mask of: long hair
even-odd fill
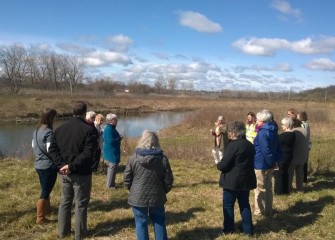
[[[146,130],[145,129],[141,137],[138,142],[137,148],[148,149],[160,149],[160,145],[159,140],[157,133],[152,131]]]
[[[57,111],[51,108],[47,108],[43,110],[41,115],[39,124],[37,128],[37,129],[41,128],[42,125],[44,125],[48,128],[53,129],[53,125],[54,119],[57,114]]]

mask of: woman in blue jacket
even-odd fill
[[[255,154],[254,166],[257,182],[257,187],[254,191],[255,195],[255,206],[254,215],[260,215],[271,216],[272,214],[273,195],[272,190],[272,184],[273,170],[277,165],[282,156],[282,152],[278,134],[278,128],[276,124],[274,124],[272,120],[273,118],[272,113],[265,109],[257,113],[256,117],[258,126],[260,126],[259,132],[254,140]]]
[[[103,158],[108,161],[107,177],[106,182],[106,188],[109,189],[115,189],[116,187],[115,179],[117,170],[120,160],[120,151],[121,141],[123,137],[120,135],[116,129],[117,124],[118,120],[116,115],[111,113],[106,116],[106,120],[107,124],[103,132]]]

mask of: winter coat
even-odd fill
[[[264,170],[273,168],[280,160],[282,156],[282,152],[277,131],[277,128],[275,124],[271,122],[267,122],[262,125],[257,135],[254,140],[254,145],[256,153],[255,156],[254,168],[258,170]]]
[[[247,191],[256,188],[256,178],[254,170],[254,160],[255,152],[253,144],[244,138],[234,140],[229,143],[226,148],[224,153],[223,158],[217,165],[217,169],[221,171],[219,185],[225,189],[234,190]]]
[[[160,149],[136,149],[134,155],[129,159],[124,172],[124,184],[129,190],[128,202],[131,206],[142,207],[151,207],[164,206],[165,202],[167,201],[166,194],[171,190],[173,182],[173,176],[169,162],[167,158]]]
[[[301,127],[298,127],[293,129],[293,131],[295,135],[295,139],[293,155],[292,164],[301,165],[305,164],[307,162],[309,153],[309,141],[307,137],[307,131],[306,129]]]
[[[289,165],[292,160],[293,156],[294,145],[295,141],[295,133],[293,132],[284,132],[279,135],[279,139],[281,146],[283,154],[280,163],[285,165]]]
[[[92,173],[93,154],[96,148],[96,142],[97,137],[93,128],[87,124],[85,120],[80,117],[74,117],[66,122],[56,129],[52,137],[51,144],[49,148],[49,153],[56,165],[59,169],[65,165],[69,164],[69,168],[72,174],[88,175]]]
[[[120,153],[121,139],[120,135],[116,129],[116,127],[111,125],[112,124],[107,124],[103,132],[103,159],[113,163],[117,165],[120,161]]]

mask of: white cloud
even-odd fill
[[[256,65],[248,66],[237,66],[233,68],[236,73],[242,73],[242,72],[250,70],[260,72],[264,71],[277,72],[291,72],[292,70],[292,68],[290,64],[288,63],[279,63],[273,66]]]
[[[113,51],[123,52],[128,51],[129,47],[133,45],[134,45],[134,41],[130,38],[129,37],[122,34],[118,34],[120,35],[108,36],[105,41],[105,42],[107,46],[108,47],[112,48]]]
[[[312,61],[304,65],[304,67],[305,67],[312,70],[331,71],[335,71],[335,62],[327,58],[318,58],[320,59],[315,59]]]
[[[222,28],[219,23],[216,23],[210,20],[204,15],[197,12],[189,11],[182,11],[184,12],[180,12],[180,16],[179,21],[182,26],[189,27],[195,30],[200,32],[211,33],[221,32]]]
[[[103,66],[109,66],[112,64],[119,64],[125,66],[126,66],[133,63],[132,62],[130,58],[126,55],[121,53],[116,52],[104,51],[106,52],[101,51],[98,51],[91,53],[86,57],[85,58],[86,63],[90,66],[100,67]]]
[[[273,0],[271,6],[272,4],[272,7],[279,11],[281,13],[287,16],[291,16],[297,18],[298,20],[302,20],[302,14],[300,9],[296,8],[292,8],[292,7],[287,1],[281,0]]]
[[[299,53],[306,54],[314,54],[329,53],[335,51],[335,37],[322,37],[318,39],[308,38],[297,41],[291,42],[285,39],[273,38],[242,38],[237,40],[233,42],[233,46],[246,54],[264,56],[271,56],[275,55],[276,51],[281,50],[288,50]]]
[[[233,43],[233,46],[238,49],[247,54],[265,56],[273,56],[278,49],[283,48],[287,48],[289,44],[287,40],[275,38],[274,39],[264,38],[249,38],[251,39],[241,38],[243,39],[239,39]]]

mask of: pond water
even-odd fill
[[[138,137],[142,135],[143,130],[147,130],[158,131],[162,129],[180,123],[187,113],[183,112],[158,112],[152,114],[128,117],[124,117],[120,116],[118,120],[117,131],[118,129],[119,133],[125,137]],[[7,124],[0,127],[0,156],[4,156],[17,157],[27,156],[27,152],[31,152],[31,141],[33,132],[36,127],[37,123],[31,123],[27,124],[19,123],[14,124]],[[53,128],[56,128],[65,121],[56,121]]]

